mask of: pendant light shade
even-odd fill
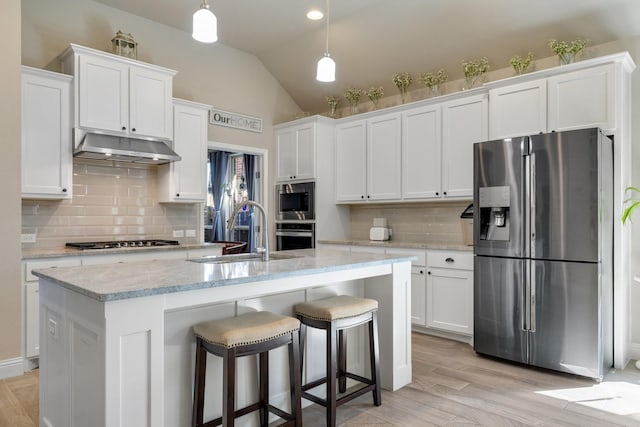
[[[206,0],[204,0],[199,9],[193,14],[193,30],[192,37],[199,42],[210,43],[217,41],[217,18],[210,10]]]
[[[331,82],[335,81],[335,69],[336,65],[334,60],[330,56],[328,52],[319,60],[317,66],[317,71],[316,80],[323,82]]]
[[[330,0],[326,0],[326,47],[324,56],[318,61],[317,66],[317,72],[316,79],[321,82],[331,82],[335,81],[335,71],[336,65],[334,60],[330,57],[329,50],[329,34]]]

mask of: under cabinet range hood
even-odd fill
[[[158,165],[181,160],[181,157],[170,148],[165,141],[155,139],[142,139],[116,136],[92,132],[86,132],[74,152],[74,157],[107,160],[113,160]]]

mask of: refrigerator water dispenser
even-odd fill
[[[493,187],[479,187],[480,228],[480,240],[509,240],[510,236],[509,230],[510,200],[510,190],[508,186],[497,186]]]

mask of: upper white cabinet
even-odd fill
[[[93,130],[101,130],[117,135],[148,137],[167,139],[172,138],[172,81],[175,71],[100,51],[72,44],[60,57],[63,62],[64,72],[75,76],[75,98],[76,104],[74,122],[76,127]]]
[[[401,116],[398,112],[369,119],[343,123],[336,126],[336,201],[341,202],[346,202],[376,200],[396,200],[401,198],[401,169],[402,165],[401,148]]]
[[[547,131],[547,82],[545,78],[497,88],[490,90],[489,95],[489,115],[490,119],[489,132],[490,139],[496,139],[535,134]]]
[[[606,130],[615,130],[615,64],[606,64],[599,66],[550,77],[548,81],[549,95],[548,118],[549,122],[548,131],[559,131],[591,127],[599,127]]]
[[[72,151],[71,128],[71,91],[72,77],[65,75],[22,66],[22,160],[21,173],[22,197],[36,199],[67,199],[72,197]]]
[[[181,202],[192,203],[205,201],[207,195],[206,180],[207,176],[206,171],[208,136],[208,113],[210,106],[193,102],[174,99],[173,103],[174,129],[174,150],[181,156],[182,160],[158,166],[158,198],[160,202]]]
[[[441,106],[439,104],[416,108],[402,113],[402,199],[428,199],[439,198],[442,192],[441,177],[442,168],[441,157],[442,137]]]
[[[358,120],[351,122],[343,123],[336,126],[335,136],[336,188],[336,199],[338,202],[353,201],[364,201],[367,189],[366,184],[366,165],[367,161],[366,144],[366,120]]]
[[[445,198],[471,198],[473,194],[473,143],[485,141],[488,139],[488,102],[486,93],[467,97],[443,103],[442,108],[442,137],[443,151],[442,155],[443,181],[442,193]]]
[[[293,127],[277,130],[274,133],[275,143],[276,180],[280,182],[286,181],[303,180],[310,180],[316,178],[315,164],[316,144],[316,136],[315,123],[305,123]]]

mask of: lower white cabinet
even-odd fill
[[[469,253],[449,251],[428,251],[426,290],[426,327],[467,335],[473,335],[473,255]]]

